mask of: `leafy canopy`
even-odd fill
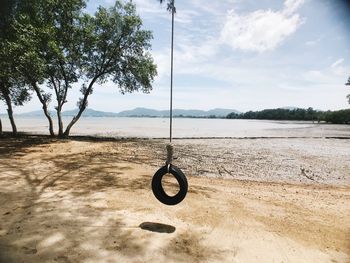
[[[21,105],[30,99],[30,95],[24,81],[18,66],[19,61],[16,60],[18,52],[18,40],[21,36],[15,29],[17,12],[20,1],[11,0],[1,1],[0,16],[0,88],[1,86],[0,95],[0,99],[3,100],[7,99],[16,105]]]
[[[85,14],[81,21],[82,37],[82,53],[84,54],[81,67],[83,77],[87,80],[102,84],[109,80],[117,84],[122,93],[137,91],[149,92],[152,88],[152,82],[157,72],[154,62],[149,52],[151,47],[152,33],[149,31],[141,29],[142,23],[141,19],[136,13],[135,5],[131,3],[122,3],[118,0],[113,8],[108,8],[100,7],[94,16]],[[89,87],[86,84],[82,90],[84,95]]]
[[[174,1],[175,2],[174,0],[167,0],[168,4],[167,2],[167,10],[170,12],[174,11],[174,13],[176,13],[176,9],[175,5]],[[165,0],[160,0],[158,1],[162,4]]]
[[[149,92],[152,88],[152,83],[157,73],[156,67],[149,51],[151,48],[152,32],[142,29],[142,21],[136,13],[136,6],[130,2],[126,2],[116,1],[115,5],[110,8],[99,7],[98,11],[94,15],[84,14],[81,19],[79,25],[79,30],[80,52],[82,56],[79,63],[80,76],[84,79],[84,83],[81,88],[82,97],[78,101],[79,112],[77,114],[68,125],[63,135],[68,136],[70,129],[80,117],[82,113],[88,105],[88,98],[93,92],[94,84],[102,84],[107,81],[111,81],[116,84],[122,93],[138,91]]]

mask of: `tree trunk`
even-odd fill
[[[59,137],[64,137],[63,130],[63,122],[62,120],[61,109],[62,111],[61,107],[57,107],[57,113],[58,121],[58,125],[59,129],[58,134]]]
[[[60,80],[56,80],[54,76],[50,76],[52,84],[54,90],[56,95],[57,105],[56,109],[58,121],[58,137],[64,137],[63,127],[62,114],[62,110],[63,106],[66,102],[67,92],[68,92],[69,84],[65,74],[64,69],[62,64],[60,64],[61,66],[62,73],[64,77],[64,85],[61,85],[61,84]],[[62,96],[62,88],[64,92]]]
[[[86,107],[84,106],[80,108],[78,114],[75,116],[73,118],[69,124],[67,126],[65,131],[63,135],[63,137],[68,137],[70,133],[70,131],[74,124],[78,121]]]
[[[43,97],[41,93],[40,89],[35,82],[34,84],[33,82],[32,86],[37,95],[38,98],[42,105],[42,108],[45,115],[48,120],[49,124],[49,131],[51,136],[53,137],[55,136],[53,128],[53,122],[47,107],[47,102]]]
[[[2,122],[0,117],[0,137],[3,133],[2,128]]]
[[[64,137],[68,137],[71,129],[73,126],[79,119],[86,108],[87,102],[88,97],[91,92],[93,86],[99,77],[103,75],[103,73],[99,73],[101,74],[96,75],[91,81],[88,87],[84,93],[84,96],[81,102],[81,106],[79,107],[79,111],[77,115],[73,117],[73,118],[69,124],[68,124],[64,133]]]
[[[13,136],[17,136],[17,129],[13,115],[13,112],[11,100],[10,96],[8,92],[4,92],[3,94],[8,108],[7,110],[9,119],[10,119],[10,124],[11,122]]]
[[[55,107],[57,113],[58,123],[58,137],[63,137],[63,124],[61,115],[62,107],[63,103],[61,102],[65,100],[65,98],[61,98],[61,88],[60,81],[58,81],[58,86],[57,84],[54,77],[52,76],[50,76],[53,87],[53,88],[55,92],[57,103],[57,107]],[[65,86],[67,89],[67,82],[65,82],[66,86]],[[63,71],[64,73],[64,70]]]

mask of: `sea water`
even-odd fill
[[[330,125],[301,121],[279,121],[257,120],[214,119],[176,118],[173,121],[173,137],[177,138],[220,137],[325,137],[329,136],[346,137],[350,137],[350,125]],[[141,118],[119,117],[81,117],[71,130],[71,135],[85,135],[109,137],[128,137],[151,138],[165,138],[169,136],[169,118]],[[42,117],[31,117],[15,116],[18,131],[39,134],[48,134],[48,123],[46,119]],[[10,131],[11,127],[8,119],[2,116],[3,130]],[[72,117],[63,117],[64,125],[67,125]],[[55,130],[57,132],[57,119],[53,118]]]

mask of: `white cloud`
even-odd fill
[[[310,83],[314,84],[315,85],[327,85],[332,86],[330,85],[343,87],[345,85],[343,85],[350,71],[350,67],[345,65],[344,64],[344,58],[340,58],[334,62],[329,66],[321,69],[315,70],[310,70],[304,73],[303,75],[303,79]]]
[[[338,76],[345,76],[348,72],[348,68],[347,68],[342,65],[344,61],[344,58],[341,58],[335,61],[335,62],[331,64],[330,68],[332,73]]]
[[[341,64],[344,62],[344,58],[341,58],[335,61],[335,62],[331,64],[331,68],[336,68]]]
[[[302,74],[303,80],[304,80],[310,83],[317,84],[321,85],[328,84],[332,83],[332,79],[331,79],[329,74],[325,74],[327,73],[325,71],[317,70],[309,70]]]
[[[303,20],[299,15],[294,12],[303,4],[304,0],[286,0],[284,4],[284,9],[279,11],[265,10],[259,10],[243,15],[236,13],[235,10],[230,10],[228,14],[223,28],[221,32],[221,40],[232,47],[232,48],[249,51],[256,51],[261,52],[274,49],[284,40],[289,36],[294,33],[303,22]]]
[[[218,52],[219,48],[219,43],[213,37],[208,37],[198,38],[198,41],[193,41],[193,39],[182,37],[180,41],[175,41],[174,58],[174,70],[176,74],[193,75],[200,74],[202,68],[207,64],[212,64],[214,59]],[[162,80],[165,76],[167,79],[170,75],[170,47],[157,51],[152,51],[152,54],[157,65],[157,69],[158,73],[157,80]]]
[[[157,74],[157,79],[161,79],[162,77],[167,76],[170,70],[170,56],[168,50],[167,52],[153,51],[152,54],[155,62],[157,66],[157,70],[158,76]]]
[[[138,12],[143,13],[147,13],[156,15],[160,15],[163,14],[164,10],[160,4],[155,1],[141,0],[134,0],[133,3],[136,4],[137,10]]]
[[[284,4],[285,8],[283,11],[283,13],[291,15],[289,14],[291,14],[297,11],[297,10],[304,2],[304,0],[286,0]]]

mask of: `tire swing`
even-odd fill
[[[172,27],[171,50],[171,74],[170,97],[170,134],[169,138],[170,142],[166,147],[167,153],[167,157],[166,164],[157,171],[154,175],[152,179],[152,190],[155,197],[162,203],[166,205],[176,205],[180,203],[185,197],[187,193],[188,189],[188,184],[187,179],[183,172],[177,167],[172,164],[173,156],[172,135],[172,111],[173,77],[173,54],[174,32],[174,17],[175,11],[174,0],[172,0],[170,7],[168,5],[168,10],[170,10],[172,14]],[[177,194],[173,196],[169,196],[164,190],[162,183],[163,176],[167,174],[170,174],[174,176],[178,183],[180,188]]]
[[[175,205],[181,202],[185,197],[187,193],[188,189],[188,184],[187,179],[183,172],[177,167],[171,164],[173,151],[173,146],[169,143],[166,148],[167,148],[167,159],[166,164],[157,171],[154,175],[152,181],[152,189],[153,193],[158,200],[162,203],[168,205]],[[178,183],[180,188],[177,194],[173,196],[169,196],[164,190],[162,184],[162,180],[165,174],[170,174],[174,176]]]

